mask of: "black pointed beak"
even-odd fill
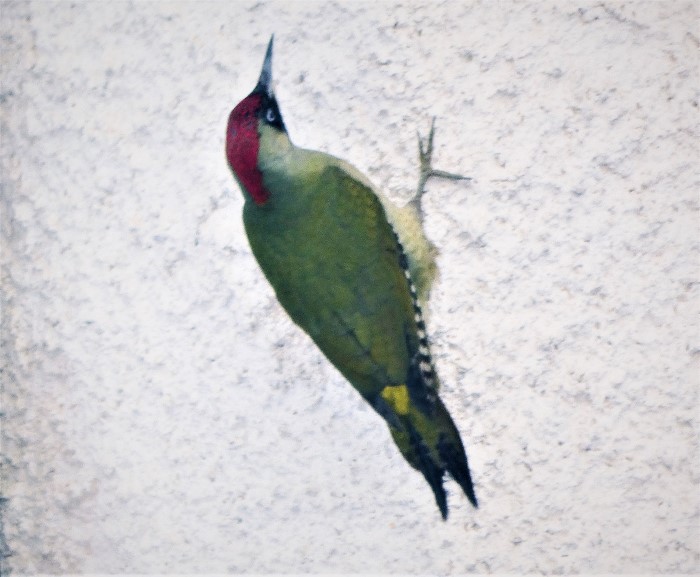
[[[272,96],[273,92],[272,81],[272,57],[274,34],[270,38],[267,48],[262,68],[258,82],[255,89],[256,92],[263,92],[269,96]]]

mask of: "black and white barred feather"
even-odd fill
[[[394,235],[397,245],[399,263],[404,273],[408,286],[412,301],[419,345],[417,356],[414,362],[417,363],[424,383],[430,390],[437,391],[437,379],[430,352],[426,326],[421,307],[419,301],[417,291],[411,275],[408,259],[403,246],[397,233],[394,230]]]

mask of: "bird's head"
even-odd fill
[[[235,106],[229,117],[226,136],[226,154],[230,166],[243,188],[257,204],[264,205],[269,196],[263,185],[261,172],[258,167],[258,158],[261,136],[264,130],[272,130],[287,133],[273,90],[272,81],[272,53],[274,36],[272,36],[268,45],[258,83],[250,94]]]

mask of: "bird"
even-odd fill
[[[274,34],[269,41],[257,85],[229,112],[225,147],[228,164],[243,193],[243,222],[251,250],[282,307],[388,426],[392,439],[409,465],[421,473],[431,488],[442,519],[449,517],[444,479],[446,474],[456,481],[475,508],[478,504],[465,450],[456,426],[439,395],[439,380],[430,352],[424,311],[436,273],[436,249],[423,232],[421,201],[427,179],[434,176],[456,180],[468,178],[432,168],[434,119],[427,139],[418,138],[421,169],[417,195],[403,207],[396,206],[354,166],[332,155],[295,146],[291,141],[273,89],[272,64]]]

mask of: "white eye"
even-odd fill
[[[273,110],[274,109],[268,108],[266,114],[266,120],[271,123],[272,122],[274,122],[275,118],[275,114]]]

